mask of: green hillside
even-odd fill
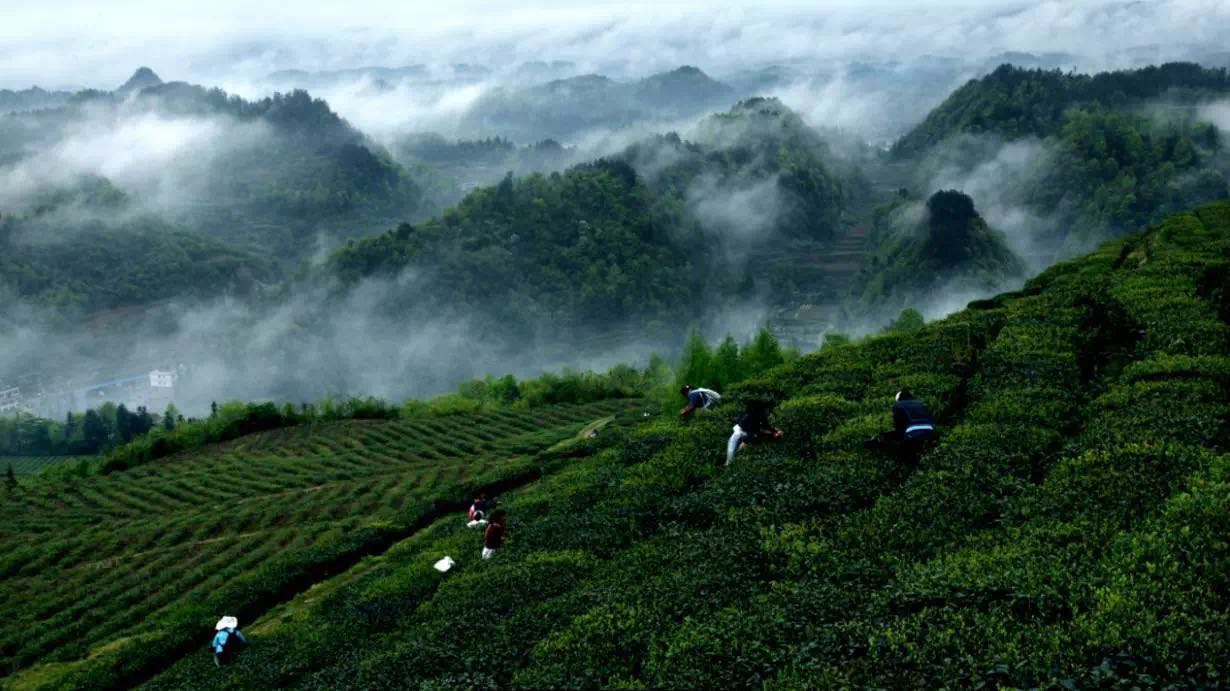
[[[215,670],[202,647],[151,681],[149,688],[297,687],[301,688],[482,687],[838,687],[1214,685],[1225,679],[1230,617],[1230,475],[1227,392],[1230,385],[1230,202],[1173,217],[1145,233],[1109,244],[1088,257],[1054,266],[1018,292],[987,300],[910,335],[886,336],[809,355],[727,393],[723,406],[686,424],[663,418],[625,435],[605,435],[598,449],[506,498],[511,520],[510,544],[489,563],[476,559],[480,540],[452,516],[247,625],[253,644],[230,669]],[[912,468],[863,447],[862,440],[887,426],[891,396],[905,386],[927,400],[943,427],[940,441]],[[783,443],[742,452],[731,468],[717,468],[739,399],[768,393],[781,401],[774,420],[787,433]],[[453,573],[438,575],[429,565],[445,553],[459,560]],[[82,684],[107,666],[97,661],[71,680]]]
[[[119,473],[53,482],[25,482],[0,494],[5,521],[0,530],[0,573],[6,585],[0,593],[0,669],[10,674],[38,662],[43,666],[17,678],[20,684],[122,682],[152,673],[160,663],[196,649],[197,639],[206,632],[196,620],[220,607],[251,618],[284,597],[387,546],[445,511],[460,509],[470,490],[486,486],[515,486],[539,475],[555,455],[542,453],[603,418],[637,419],[638,402],[618,400],[588,404],[392,421],[348,421],[308,425],[249,436]]]
[[[1172,63],[1159,66],[1089,75],[1004,66],[959,88],[893,147],[897,165],[911,167],[912,187],[933,191],[932,184],[973,187],[965,189],[984,206],[1029,213],[1031,238],[1039,254],[1066,258],[1089,251],[1102,241],[1123,235],[1186,209],[1230,197],[1226,175],[1230,161],[1223,137],[1206,107],[1230,94],[1230,74],[1224,69],[1208,69],[1189,63]]]
[[[1230,73],[1225,68],[1213,69],[1190,63],[1168,63],[1139,69],[1088,74],[1066,73],[1059,70],[1026,69],[1005,64],[986,76],[971,80],[950,95],[919,124],[894,144],[893,153],[899,156],[917,155],[958,133],[997,134],[1009,139],[1031,136],[1044,137],[1056,134],[1063,125],[1067,111],[1074,108],[1093,110],[1126,110],[1166,96],[1174,103],[1193,103],[1230,92]]]
[[[448,316],[486,325],[522,351],[550,325],[551,340],[579,333],[620,338],[632,327],[638,343],[678,333],[678,326],[696,320],[719,299],[738,302],[789,277],[789,267],[752,270],[746,256],[793,240],[813,250],[837,235],[855,186],[847,171],[834,172],[827,144],[799,116],[774,99],[750,99],[704,121],[693,142],[673,134],[646,139],[613,158],[577,165],[562,172],[505,178],[497,185],[475,189],[437,218],[349,242],[330,256],[324,274],[350,287],[371,276],[392,277],[413,269],[414,281],[404,281],[397,297],[382,307],[408,319]],[[792,301],[796,297],[781,290],[774,297]]]

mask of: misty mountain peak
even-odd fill
[[[137,69],[133,74],[117,91],[124,93],[139,91],[146,88],[160,85],[164,83],[151,68],[143,66]]]

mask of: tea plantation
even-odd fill
[[[474,488],[518,485],[540,475],[551,456],[542,452],[572,437],[599,418],[640,420],[640,402],[615,400],[581,405],[392,421],[339,421],[277,430],[211,446],[126,471],[78,479],[20,485],[16,491],[1,493],[5,520],[0,530],[0,664],[14,685],[127,685],[197,646],[221,610],[248,617],[409,534],[438,515],[462,510]]]
[[[461,479],[464,470],[391,450],[411,423],[348,426],[340,433],[277,432],[84,484],[68,495],[27,498],[5,531],[4,654],[11,668],[52,660],[85,660],[24,670],[12,682],[19,686],[79,687],[142,683],[148,688],[655,688],[1214,687],[1227,685],[1230,638],[1230,203],[1197,209],[1045,272],[1018,292],[987,300],[918,331],[822,350],[727,392],[721,407],[683,423],[667,418],[613,431],[538,464],[541,472],[505,496],[510,518],[510,540],[490,562],[477,559],[481,538],[453,514],[394,536],[435,488]],[[893,394],[905,386],[927,401],[942,426],[941,438],[912,465],[863,446],[864,439],[888,427]],[[726,438],[742,399],[773,396],[784,441],[741,451],[733,466],[721,468]],[[252,644],[229,666],[216,670],[206,650],[208,626],[223,608],[238,611]],[[464,458],[470,473],[511,473],[506,464],[472,467],[488,442],[481,436],[462,449],[440,428],[412,436],[440,456]],[[382,543],[371,557],[330,569],[331,554],[364,552],[363,541]],[[267,598],[267,579],[298,584],[296,598]],[[464,427],[501,440],[494,419]],[[445,575],[430,566],[446,554],[459,563]]]
[[[23,475],[36,473],[53,466],[74,464],[94,457],[86,456],[0,456],[0,471],[6,470],[8,466],[12,466],[16,475]]]

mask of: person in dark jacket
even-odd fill
[[[896,396],[892,411],[894,428],[867,441],[867,448],[895,447],[911,458],[915,457],[923,444],[935,438],[936,432],[934,420],[925,404],[914,397],[910,390],[902,390]]]
[[[728,441],[726,461],[726,465],[730,464],[733,460],[737,450],[746,444],[753,444],[771,440],[780,440],[783,435],[782,431],[772,426],[769,420],[769,413],[772,407],[770,402],[762,400],[752,400],[747,403],[745,411],[738,419],[732,430],[732,434]]]
[[[907,390],[903,390],[897,394],[892,410],[894,422],[893,436],[900,442],[920,442],[932,439],[935,435],[935,423],[929,411],[924,403],[914,398],[911,392]]]
[[[500,508],[492,513],[484,534],[484,545],[481,554],[482,560],[490,559],[502,545],[506,535],[506,512]]]
[[[213,651],[215,665],[220,667],[224,664],[229,662],[238,651],[247,645],[246,639],[238,629],[238,621],[236,617],[230,616],[223,616],[215,626],[216,633],[210,645]]]

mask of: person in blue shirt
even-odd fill
[[[236,617],[230,616],[223,616],[215,626],[216,633],[210,645],[213,651],[215,665],[221,667],[224,663],[228,663],[238,651],[247,645],[246,639],[238,629],[238,621]]]
[[[684,385],[679,392],[687,399],[687,404],[680,412],[680,416],[685,418],[689,416],[697,409],[708,409],[720,402],[721,398],[720,394],[710,389],[688,386]]]

